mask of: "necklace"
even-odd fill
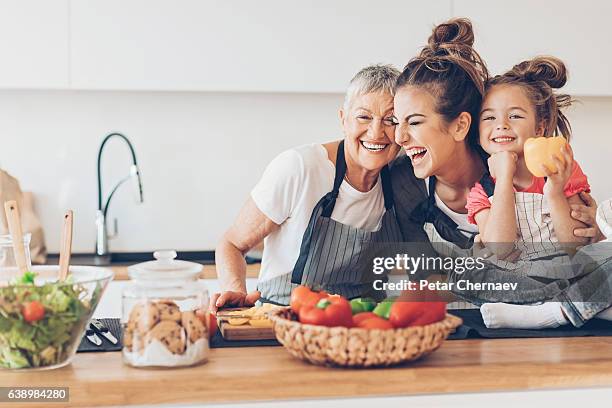
[[[358,191],[362,191],[360,190],[352,184],[348,178],[348,177],[345,173],[344,179],[352,188]]]
[[[347,175],[345,173],[344,178],[344,179],[352,188],[356,189],[356,187],[351,184],[350,180],[349,180]]]

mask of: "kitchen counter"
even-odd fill
[[[129,278],[127,270],[127,266],[106,266],[109,268],[115,273],[114,279],[119,281],[124,280],[128,280]],[[203,265],[203,270],[199,277],[201,279],[217,279],[216,269],[216,265]],[[254,264],[247,264],[246,278],[256,278],[259,276],[259,272],[261,264],[259,262]]]
[[[59,370],[25,373],[0,371],[0,383],[4,386],[65,386],[70,388],[70,406],[150,404],[198,402],[202,403],[348,397],[401,396],[405,395],[528,390],[551,388],[572,388],[612,386],[612,337],[591,337],[585,338],[501,339],[491,340],[462,340],[448,341],[437,351],[422,360],[399,367],[382,369],[337,369],[314,366],[293,358],[281,347],[239,348],[212,349],[208,363],[197,367],[168,370],[135,369],[121,364],[121,353],[78,353],[72,364]]]

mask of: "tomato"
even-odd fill
[[[367,329],[372,329],[387,330],[395,328],[390,322],[379,316],[375,315],[375,317],[367,318],[361,321],[356,327]]]
[[[218,328],[217,323],[217,319],[215,314],[209,312],[208,314],[202,309],[196,309],[195,312],[196,317],[204,324],[208,331],[209,339],[212,339],[217,331]]]
[[[23,317],[26,322],[31,323],[41,320],[44,316],[45,312],[44,306],[40,302],[36,301],[31,301],[23,305],[22,312]]]
[[[541,165],[544,165],[552,172],[556,171],[556,166],[551,156],[557,156],[562,162],[561,150],[565,148],[566,142],[565,138],[558,136],[560,137],[540,137],[527,139],[524,144],[524,155],[526,165],[530,172],[537,177],[544,177],[545,175],[541,169]]]
[[[360,325],[358,324],[367,319],[374,318],[378,318],[378,316],[372,312],[362,312],[357,314],[353,315],[353,322],[355,326],[359,326]]]
[[[299,315],[300,309],[304,306],[310,306],[314,307],[320,299],[329,296],[325,291],[315,292],[306,286],[298,286],[292,290],[291,295],[290,302],[290,306],[293,312]]]
[[[389,315],[389,321],[395,328],[402,328],[412,326],[427,325],[444,319],[446,312],[446,302],[419,302],[395,301],[391,307]]]

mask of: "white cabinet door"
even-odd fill
[[[475,26],[476,46],[493,73],[501,73],[520,61],[544,54],[558,56],[568,65],[570,79],[565,89],[571,93],[579,95],[612,95],[612,50],[610,32],[612,13],[612,2],[605,0],[576,1],[572,0],[539,1],[519,0],[504,2],[485,0],[454,0],[454,15],[470,17]]]
[[[68,53],[68,0],[0,0],[0,54],[2,58],[0,65],[0,88],[69,88]]]
[[[417,3],[399,0],[373,1],[369,0],[299,1],[275,0],[94,0],[90,1],[73,1],[71,5],[71,62],[72,84],[75,89],[178,90],[301,92],[342,92],[351,76],[360,68],[371,63],[394,63],[401,67],[424,45],[434,23],[450,16],[450,0]]]

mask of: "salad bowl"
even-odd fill
[[[89,266],[71,266],[66,280],[58,281],[59,266],[36,266],[21,276],[8,281],[0,281],[0,369],[37,370],[58,368],[69,364],[75,354],[88,323],[100,299],[113,275],[111,269]]]

